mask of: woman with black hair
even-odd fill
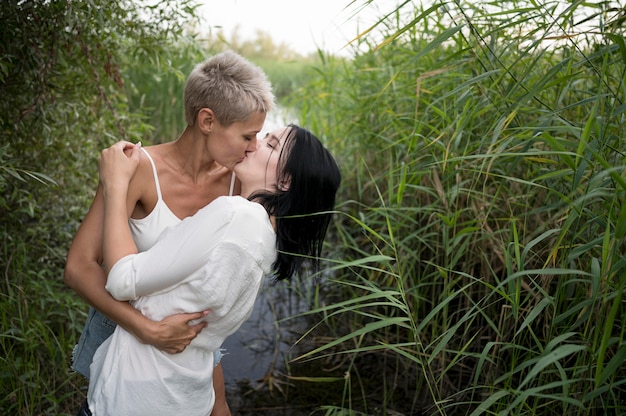
[[[210,310],[202,319],[207,325],[180,354],[169,354],[142,343],[121,327],[97,350],[92,364],[87,407],[95,416],[131,414],[136,415],[210,415],[214,401],[212,391],[213,351],[250,316],[264,277],[270,275],[280,280],[291,278],[307,258],[317,265],[323,241],[330,222],[341,177],[335,159],[315,136],[301,127],[291,125],[270,133],[258,143],[256,151],[248,153],[233,169],[241,183],[241,195],[220,197],[180,223],[164,231],[152,248],[139,254],[131,236],[127,220],[126,191],[138,163],[140,147],[123,141],[103,151],[100,160],[100,174],[104,193],[105,219],[103,249],[105,269],[108,273],[106,289],[117,299],[129,301],[147,317],[157,320],[174,313]]]

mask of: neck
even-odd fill
[[[247,199],[254,193],[252,190],[246,188],[244,184],[242,182],[240,196]]]
[[[198,136],[194,131],[192,127],[187,127],[183,133],[176,141],[172,142],[171,163],[182,173],[195,179],[202,175],[220,167],[206,149],[206,138],[203,136]]]
[[[248,183],[248,185],[243,181],[241,181],[241,189],[240,196],[241,196],[247,199],[252,195],[256,193],[263,192],[275,192],[275,190],[269,187],[262,188],[256,187],[251,187]]]

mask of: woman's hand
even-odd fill
[[[204,311],[195,313],[182,313],[169,316],[160,321],[155,321],[140,334],[135,334],[142,343],[151,345],[167,353],[174,354],[182,352],[200,332],[207,325],[206,321],[195,324],[190,324],[190,321],[198,320],[206,316],[210,312]]]
[[[126,141],[120,141],[102,151],[99,160],[99,176],[105,192],[121,188],[125,192],[129,183],[136,171],[140,161],[141,143],[134,144]]]

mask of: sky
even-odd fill
[[[210,27],[221,27],[228,38],[238,26],[238,34],[245,39],[254,39],[257,30],[261,30],[270,34],[276,44],[284,43],[297,52],[304,55],[315,51],[319,48],[325,51],[341,55],[348,55],[348,49],[341,49],[361,31],[370,26],[383,11],[391,11],[398,0],[376,0],[373,4],[363,8],[364,0],[198,0],[200,15]]]

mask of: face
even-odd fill
[[[227,127],[225,127],[215,120],[212,126],[210,136],[207,146],[209,152],[216,162],[225,167],[232,169],[240,162],[244,160],[248,152],[254,152],[257,147],[257,134],[262,130],[266,115],[265,113],[254,113],[247,121],[241,122],[236,122]]]
[[[271,191],[276,190],[277,172],[280,155],[284,145],[289,128],[285,127],[280,129],[274,130],[258,141],[256,151],[248,154],[245,159],[234,168],[235,173],[242,183],[242,194],[263,189],[267,189]]]

